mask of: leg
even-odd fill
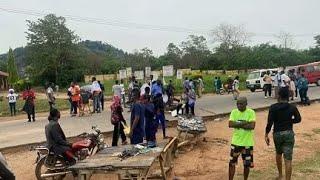
[[[31,122],[31,115],[29,111],[27,114],[28,118],[28,122]]]
[[[163,132],[163,138],[166,138],[166,130],[165,121],[165,117],[163,112],[161,112],[161,114],[159,116],[162,128]]]
[[[13,107],[14,115],[16,115],[16,103],[13,103]]]
[[[268,87],[268,85],[266,83],[263,88],[264,89],[265,97],[267,97]]]
[[[35,106],[33,106],[32,109],[32,118],[34,122],[35,120]]]
[[[13,115],[13,103],[9,103],[10,111],[12,117]]]
[[[282,154],[278,154],[277,152],[276,157],[276,163],[278,171],[278,179],[280,180],[282,177],[283,176],[282,171]]]
[[[102,112],[104,109],[104,96],[105,95],[101,94],[101,106]]]
[[[244,180],[247,180],[250,172],[250,167],[244,167]]]
[[[194,109],[195,109],[195,105],[193,105],[189,108],[191,108],[191,113],[194,117],[195,116]]]
[[[235,165],[233,165],[229,164],[229,180],[233,180],[235,173],[235,169],[236,171]]]
[[[122,141],[122,143],[125,143],[126,141],[126,136],[124,132],[124,127],[122,123],[120,121],[120,130],[119,128],[120,133],[119,133],[121,137]]]
[[[186,102],[185,107],[186,111],[186,115],[190,114],[189,113],[189,107],[188,102]]]
[[[120,130],[119,125],[120,127],[119,121],[118,123],[114,125],[113,137],[112,142],[112,146],[117,146],[118,141],[119,137],[119,128]]]
[[[272,85],[270,84],[268,85],[269,97],[271,97],[272,91]]]
[[[292,170],[292,161],[290,160],[286,160],[285,158],[284,162],[285,160],[285,168],[286,176],[286,180],[291,180]]]

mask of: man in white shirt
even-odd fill
[[[282,69],[282,71],[278,73],[275,77],[275,89],[276,89],[277,86],[277,91],[275,90],[275,98],[278,99],[278,92],[280,88],[289,88],[290,80],[290,78],[286,75],[284,71]]]
[[[14,89],[9,89],[9,95],[8,93],[7,97],[9,104],[11,115],[11,116],[16,115],[16,103],[18,96],[15,92],[14,94]]]
[[[100,97],[101,89],[100,85],[94,76],[93,78],[92,76],[91,94],[92,92],[93,100],[93,108],[94,106],[93,113],[97,112],[98,113],[100,113],[101,112],[100,107]]]
[[[50,108],[50,112],[53,108],[54,103],[55,105],[55,99],[54,92],[51,86],[53,85],[50,83],[49,82],[48,88],[47,86],[46,93],[47,97]]]
[[[126,107],[125,94],[125,89],[123,79],[120,80],[121,94],[121,98],[123,106]]]
[[[119,86],[119,82],[120,81],[116,80],[114,85],[112,87],[112,91],[114,96],[117,96],[121,98],[121,96],[122,88],[120,84]]]

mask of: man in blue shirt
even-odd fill
[[[161,81],[160,80],[156,80],[158,81],[153,85],[152,84],[152,88],[151,93],[153,97],[154,97],[160,94],[161,96],[163,94],[163,90]]]
[[[129,135],[129,136],[131,140],[131,144],[136,144],[143,143],[144,134],[145,134],[144,130],[144,126],[145,112],[144,105],[139,101],[140,97],[140,91],[137,89],[133,89],[132,92],[133,103],[131,111],[131,129]]]

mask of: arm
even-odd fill
[[[255,127],[255,122],[238,121],[229,121],[229,128],[240,128],[248,130],[253,130]]]
[[[300,123],[301,121],[301,116],[297,108],[295,106],[293,112],[294,120],[293,118],[293,123]]]
[[[269,146],[270,142],[269,136],[268,138],[269,132],[270,132],[274,122],[274,114],[271,110],[270,108],[268,116],[268,120],[267,125],[265,131],[265,141],[268,146]]]

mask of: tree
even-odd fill
[[[315,36],[314,38],[316,42],[316,47],[319,48],[320,48],[320,35]]]
[[[219,47],[216,50],[222,60],[221,61],[227,62],[229,63],[224,63],[223,70],[228,69],[226,68],[235,69],[236,67],[234,62],[235,60],[235,54],[238,49],[239,48],[246,45],[246,43],[250,41],[251,35],[252,34],[248,33],[242,25],[234,25],[230,24],[222,23],[212,30],[212,35],[213,43],[219,43]]]
[[[65,75],[65,70],[72,65],[72,68],[77,68],[78,63],[74,63],[74,61],[77,61],[77,56],[76,52],[77,48],[76,43],[78,42],[78,38],[73,31],[69,30],[66,26],[66,21],[64,17],[58,17],[53,14],[49,14],[35,22],[27,20],[28,30],[27,35],[28,45],[31,51],[29,54],[28,59],[32,67],[31,71],[31,75],[35,80],[46,81],[50,81],[59,84],[61,79],[59,77],[61,74]],[[75,75],[67,74],[71,77]]]
[[[18,81],[19,79],[18,73],[17,71],[17,67],[15,62],[15,58],[12,50],[11,47],[9,50],[7,64],[7,70],[9,74],[8,81],[9,84],[12,85]]]
[[[293,35],[287,32],[282,31],[277,35],[274,36],[278,39],[280,48],[284,48],[285,49],[290,48],[294,48],[295,46]]]

